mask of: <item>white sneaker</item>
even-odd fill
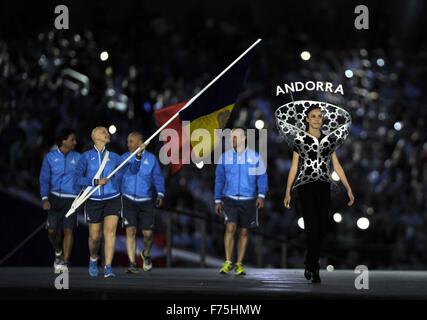
[[[146,271],[151,271],[152,269],[152,263],[151,256],[146,256],[144,255],[144,251],[141,251],[141,257],[143,261],[143,270]]]
[[[69,272],[68,264],[64,262],[59,266],[59,271],[62,272]]]
[[[56,273],[60,272],[63,268],[64,262],[62,259],[58,258],[56,258],[54,264],[54,269],[55,273]]]
[[[58,253],[55,252],[55,256],[54,267],[55,274],[56,273],[62,270],[64,262],[62,254],[62,251]]]

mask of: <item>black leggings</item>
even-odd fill
[[[299,208],[302,213],[304,221],[304,227],[307,243],[307,250],[305,260],[305,265],[310,271],[314,271],[320,267],[319,264],[320,253],[323,242],[328,232],[329,216],[331,201],[330,186],[330,182],[319,181],[317,181],[304,184],[297,187]]]

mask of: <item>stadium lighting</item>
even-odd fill
[[[199,161],[201,162],[196,163],[196,167],[200,169],[202,169],[204,165],[203,161]]]
[[[336,181],[340,181],[340,179],[337,173],[335,172],[337,171],[333,171],[332,175],[331,175],[333,180]]]
[[[345,76],[348,78],[352,78],[353,76],[353,71],[348,69],[345,71]]]
[[[302,229],[304,229],[304,220],[301,216],[298,220],[298,222],[297,222],[299,227]]]
[[[301,56],[300,54],[302,60],[307,61],[311,58],[311,56],[310,52],[306,51],[301,52]]]
[[[385,63],[383,59],[382,58],[378,58],[380,59],[377,59],[376,64],[377,62],[377,65],[381,67],[385,65]]]
[[[264,127],[264,121],[262,120],[257,120],[255,123],[255,128],[259,130],[263,129]]]
[[[343,222],[342,221],[342,216],[341,214],[337,212],[337,214],[336,212],[333,216],[334,221],[337,223]]]
[[[106,61],[109,57],[109,55],[107,51],[103,51],[102,53],[101,51],[100,58],[102,61]]]
[[[110,134],[115,134],[117,131],[117,129],[115,125],[110,125],[108,130]]]
[[[362,217],[357,220],[357,225],[359,229],[364,230],[368,229],[370,224],[369,219],[365,218],[367,217]]]

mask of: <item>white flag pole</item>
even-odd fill
[[[207,85],[193,97],[178,111],[146,140],[144,142],[145,145],[148,145],[153,138],[155,137],[168,125],[178,116],[180,112],[188,107],[202,94],[232,67],[243,57],[259,43],[263,39],[258,39],[236,59],[216,77]],[[98,185],[87,193],[82,197],[78,197],[74,202],[73,206],[67,211],[66,217],[68,217],[75,212],[76,209],[83,203],[96,191],[102,186]],[[114,170],[106,178],[109,179],[115,174],[134,156],[140,151],[139,147],[130,155]]]

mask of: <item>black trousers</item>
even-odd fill
[[[297,187],[298,200],[299,210],[301,211],[304,221],[304,227],[307,244],[307,249],[305,259],[305,265],[310,271],[314,271],[320,267],[319,262],[320,254],[323,242],[328,232],[329,218],[331,203],[331,187],[330,182],[326,182],[320,180],[304,184]]]

